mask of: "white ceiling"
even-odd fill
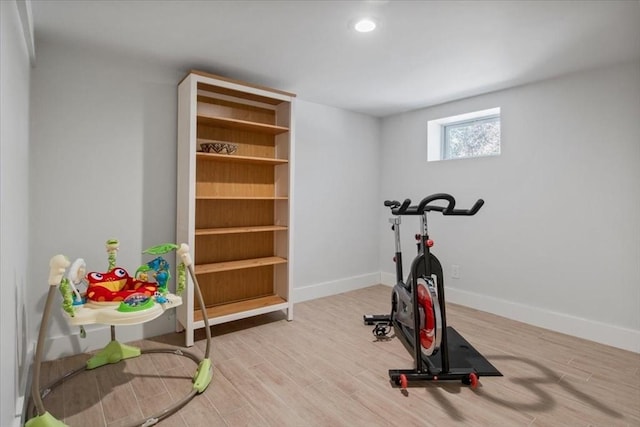
[[[184,70],[197,69],[297,93],[302,99],[377,116],[383,116],[561,75],[578,70],[640,58],[640,1],[266,1],[204,1],[154,0],[130,1],[32,0],[36,45],[36,67],[39,40],[48,39],[151,58]],[[364,15],[376,18],[380,27],[372,33],[360,34],[350,29],[349,22]]]

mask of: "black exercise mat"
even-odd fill
[[[500,372],[484,357],[464,338],[452,327],[448,326],[446,330],[447,334],[447,346],[449,350],[449,367],[451,371],[461,369],[469,369],[473,368],[479,376],[503,376]],[[441,358],[442,357],[440,350],[437,354],[433,355],[428,358],[431,363],[436,369],[436,371],[441,370],[442,363]]]

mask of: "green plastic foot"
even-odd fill
[[[200,363],[196,372],[193,380],[194,384],[193,387],[198,393],[202,393],[208,386],[211,381],[213,373],[212,371],[210,359],[203,359]]]
[[[124,359],[140,356],[141,350],[138,348],[120,343],[114,340],[110,342],[107,346],[87,361],[87,369],[92,369],[111,363],[111,364],[116,363]]]
[[[43,414],[35,417],[26,422],[25,427],[70,427],[54,417],[54,416],[47,412]]]

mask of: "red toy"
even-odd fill
[[[116,267],[105,273],[91,272],[87,274],[88,285],[87,294],[88,301],[97,302],[118,302],[122,301],[127,297],[135,293],[141,293],[147,296],[153,296],[157,289],[157,285],[151,282],[141,281],[133,278],[122,268]]]

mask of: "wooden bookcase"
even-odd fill
[[[280,310],[286,311],[288,320],[292,319],[292,304],[290,296],[292,265],[291,213],[292,199],[291,161],[294,141],[293,116],[294,94],[229,79],[193,70],[178,86],[177,219],[177,243],[187,243],[194,250],[194,267],[207,309],[205,314],[199,309],[190,278],[183,297],[184,304],[177,309],[177,330],[185,330],[187,347],[193,345],[195,329],[204,328],[204,315],[211,325]],[[221,142],[236,144],[238,150],[232,154],[201,152],[200,143]]]

